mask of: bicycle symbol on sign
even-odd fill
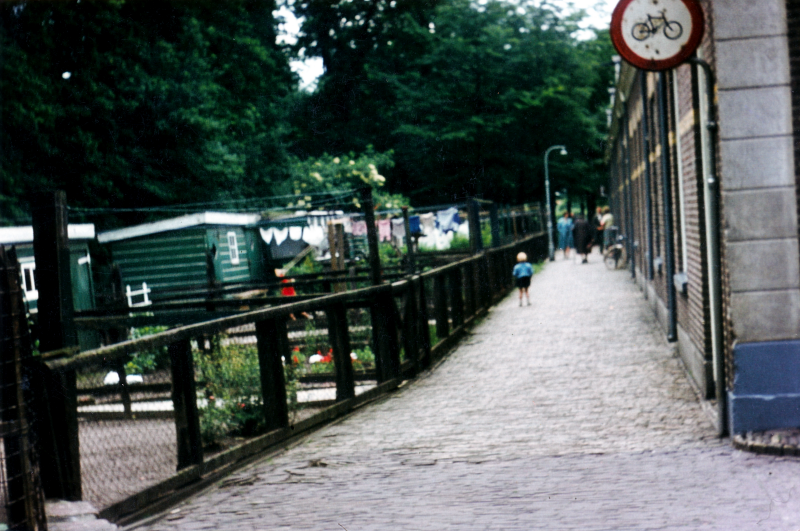
[[[647,22],[640,22],[634,25],[632,29],[632,35],[635,40],[639,41],[643,41],[654,35],[663,28],[663,33],[667,39],[674,40],[680,38],[683,32],[683,26],[677,21],[668,21],[666,15],[666,10],[662,10],[660,16],[655,17],[651,15],[647,16]]]

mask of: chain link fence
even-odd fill
[[[35,424],[30,420],[29,407],[32,399],[30,382],[32,363],[32,343],[20,283],[21,276],[16,254],[13,248],[7,252],[5,247],[0,247],[0,525],[10,529],[31,530],[46,529],[44,498],[39,475],[39,463],[34,432]]]

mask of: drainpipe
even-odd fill
[[[697,57],[689,58],[690,63],[700,66],[705,74],[706,86],[708,144],[706,148],[708,153],[709,171],[705,178],[706,187],[707,253],[709,272],[709,293],[710,297],[712,350],[715,378],[715,388],[719,418],[718,435],[723,438],[729,434],[727,398],[725,380],[722,309],[722,291],[720,253],[720,214],[719,210],[720,190],[716,165],[716,147],[718,127],[716,122],[715,83],[714,72],[707,62]]]
[[[674,252],[672,192],[672,187],[670,181],[671,170],[670,166],[668,128],[666,112],[667,104],[667,78],[665,72],[660,72],[657,89],[661,151],[661,164],[665,237],[665,260],[668,307],[668,342],[677,341],[677,315],[676,298],[674,282]]]
[[[630,138],[629,125],[629,116],[628,107],[626,103],[624,114],[624,132],[625,136],[624,151],[624,159],[623,175],[625,208],[626,212],[626,217],[627,247],[628,259],[630,263],[631,271],[631,276],[634,280],[636,277],[634,253],[634,227],[632,210],[631,185],[631,178],[632,174],[629,138]]]
[[[640,80],[643,110],[642,113],[642,132],[644,147],[645,175],[645,192],[646,198],[645,207],[646,209],[647,253],[646,257],[648,270],[647,275],[647,279],[652,281],[654,277],[653,225],[653,219],[651,195],[651,182],[652,176],[651,172],[650,157],[649,117],[647,85],[647,73],[644,71],[640,71]],[[645,285],[645,297],[647,297],[647,289]]]

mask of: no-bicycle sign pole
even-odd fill
[[[702,9],[696,0],[621,0],[613,12],[610,31],[613,44],[621,56],[632,65],[644,70],[659,71],[671,69],[681,64],[694,54],[702,39],[705,23]]]

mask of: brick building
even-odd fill
[[[798,229],[800,174],[800,0],[702,0],[707,29],[697,55],[710,69],[695,61],[663,73],[643,72],[624,62],[619,68],[608,149],[612,209],[632,262],[628,264],[670,340],[676,341],[690,376],[708,400],[719,396],[720,430],[736,433],[800,426],[800,261]]]

